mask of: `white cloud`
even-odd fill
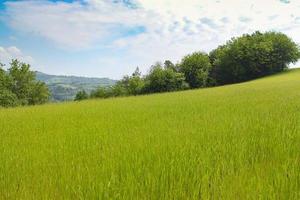
[[[36,0],[34,1],[30,1],[10,2],[6,3],[7,7],[7,22],[15,29],[32,34],[41,36],[49,40],[54,42],[62,48],[71,48],[80,49],[88,47],[92,45],[96,42],[105,43],[105,39],[112,37],[116,35],[120,34],[121,28],[130,28],[141,25],[149,19],[146,12],[145,14],[140,10],[134,10],[115,3],[112,3],[106,0],[102,1],[90,0],[86,0],[85,3],[77,2],[72,3],[56,2],[58,3]]]
[[[26,55],[25,56],[21,50],[14,46],[6,47],[8,48],[2,47],[0,45],[0,62],[4,64],[8,64],[13,59],[17,59],[23,62],[25,62],[30,64],[34,63],[34,59],[30,56]]]
[[[127,62],[111,62],[115,66],[122,67],[126,65],[134,67],[138,65],[145,69],[152,63],[158,60],[170,59],[176,61],[186,54],[197,50],[209,51],[234,36],[258,30],[262,31],[273,30],[282,31],[300,43],[300,1],[296,0],[285,1],[281,0],[189,0],[182,1],[178,0],[139,0],[131,1],[137,4],[136,9],[119,2],[124,1],[100,0],[90,0],[76,1],[72,3],[53,2],[37,0],[7,2],[6,20],[9,25],[17,30],[42,37],[54,43],[59,47],[69,50],[79,50],[96,47],[112,49],[124,49],[126,53],[121,57],[126,57]],[[145,27],[146,32],[130,36],[123,36],[124,32],[138,26]],[[110,57],[118,61],[119,57]]]

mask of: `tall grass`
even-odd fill
[[[214,88],[154,95],[51,105],[0,110],[0,199],[300,199],[300,70],[293,70],[283,74],[246,83]]]

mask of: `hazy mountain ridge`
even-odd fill
[[[115,84],[116,80],[114,80],[107,78],[95,78],[75,76],[55,75],[51,75],[37,71],[36,74],[37,79],[46,83],[49,88],[51,92],[51,100],[54,101],[64,101],[73,100],[77,92],[81,90],[84,90],[88,92],[95,89],[100,86],[110,86],[114,84]]]

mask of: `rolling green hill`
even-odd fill
[[[0,199],[300,199],[300,70],[292,70],[281,74],[245,83],[213,88],[143,96],[44,105],[40,106],[0,110]]]
[[[88,92],[97,88],[100,86],[109,86],[113,85],[117,81],[107,78],[92,78],[73,76],[65,76],[51,75],[40,72],[36,72],[37,79],[46,83],[50,90],[51,94],[51,100],[54,101],[64,101],[73,100],[77,92],[81,90],[84,90]]]

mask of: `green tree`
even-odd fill
[[[164,64],[164,68],[167,69],[172,69],[174,71],[178,71],[178,66],[177,66],[174,64],[169,60],[165,60]]]
[[[14,93],[9,90],[5,88],[1,88],[3,89],[0,89],[0,107],[14,107],[20,105],[20,104],[17,97]]]
[[[17,106],[19,103],[17,97],[9,88],[11,84],[10,80],[8,75],[2,67],[4,66],[1,62],[0,65],[0,107],[8,107]]]
[[[107,98],[111,96],[109,90],[111,90],[111,88],[101,87],[97,88],[97,89],[92,91],[90,95],[91,98]]]
[[[74,100],[76,101],[80,101],[85,100],[89,98],[89,96],[85,90],[82,90],[78,92],[77,93]]]
[[[7,72],[2,69],[3,65],[0,66],[0,106],[4,106],[6,107],[10,106],[23,105],[32,105],[41,104],[47,102],[49,98],[49,92],[47,87],[43,82],[37,81],[35,76],[35,72],[30,71],[30,65],[22,63],[17,60],[11,60],[10,67]]]
[[[4,65],[0,63],[0,90],[7,89],[7,88],[10,84],[10,81],[8,76],[4,69],[1,68],[4,66]]]
[[[30,100],[29,99],[31,95],[34,86],[34,82],[35,76],[34,72],[30,71],[30,65],[23,63],[22,63],[17,60],[13,60],[10,64],[11,67],[8,69],[9,75],[10,76],[12,81],[11,88],[10,88],[13,93],[16,94],[19,100],[22,105],[28,105]]]
[[[210,53],[210,59],[213,66],[210,75],[211,78],[215,80],[218,85],[241,82],[280,72],[287,68],[289,63],[295,63],[300,57],[300,53],[298,45],[285,35],[281,33],[273,32],[260,33],[259,31],[252,34],[246,34],[240,37],[231,40],[224,45],[219,47]]]
[[[194,88],[205,87],[209,85],[209,72],[211,69],[211,65],[210,60],[207,54],[205,53],[199,52],[195,52],[195,53],[185,56],[182,60],[179,66],[180,68],[180,72],[184,73],[185,79],[191,88]]]
[[[145,78],[145,81],[144,92],[147,93],[164,92],[181,90],[186,89],[188,88],[188,84],[185,82],[185,78],[183,74],[175,71],[173,69],[169,68],[163,68],[161,64],[159,63],[158,63],[153,66],[152,67],[149,73]]]
[[[49,89],[48,88],[44,82],[43,82],[38,81],[33,84],[33,87],[30,93],[28,102],[30,106],[31,105],[35,105],[42,104],[46,103],[49,99],[50,95]]]
[[[117,85],[119,84],[123,86],[126,95],[136,95],[141,94],[142,91],[144,87],[144,81],[142,77],[141,78],[141,73],[139,69],[140,68],[136,68],[136,69],[132,75],[130,76],[125,76],[122,80],[117,83]]]
[[[31,71],[30,69],[30,65],[25,63],[20,62],[17,60],[13,60],[10,64],[10,68],[8,69],[8,73],[11,82],[9,88],[17,97],[21,105],[31,105],[40,104],[44,103],[48,101],[50,95],[49,91],[47,87],[44,83],[41,82],[36,80],[35,72]]]

